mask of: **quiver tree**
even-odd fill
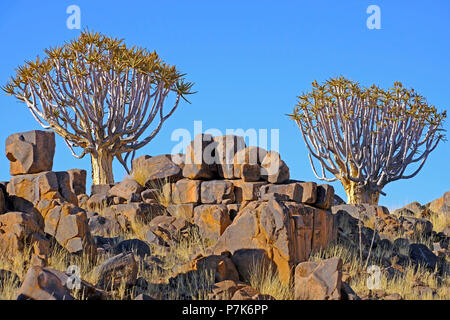
[[[421,170],[428,156],[444,137],[441,132],[446,112],[439,113],[434,106],[428,105],[424,98],[411,90],[407,90],[397,81],[392,89],[382,90],[374,85],[369,88],[362,88],[356,83],[341,77],[326,81],[323,85],[313,82],[313,90],[298,97],[298,103],[290,117],[298,124],[309,153],[309,158],[314,173],[318,179],[330,182],[339,180],[345,189],[350,204],[364,203],[378,204],[379,194],[385,195],[382,190],[385,185],[396,180],[412,178]],[[313,158],[321,164],[321,176],[319,176],[314,165]],[[406,172],[408,165],[413,165],[413,170]],[[334,177],[328,178],[325,171],[330,172]]]
[[[91,155],[93,184],[114,183],[112,164],[114,158],[118,159],[128,172],[127,160],[132,159],[135,151],[150,142],[160,130],[163,124],[176,110],[180,99],[191,93],[192,83],[185,82],[184,77],[175,67],[162,62],[157,53],[134,47],[129,48],[120,40],[111,38],[97,33],[82,32],[78,38],[58,47],[45,50],[46,58],[30,62],[16,69],[17,73],[3,89],[6,93],[14,96],[26,104],[34,117],[43,128],[53,130],[62,137],[76,158],[83,158],[87,153]],[[164,105],[172,102],[165,112]],[[79,155],[74,150],[81,147]]]

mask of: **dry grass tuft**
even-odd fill
[[[260,263],[254,262],[251,267],[249,271],[250,277],[250,286],[254,288],[263,294],[267,294],[273,297],[277,300],[294,300],[294,288],[293,284],[286,284],[280,281],[278,274],[273,270],[272,263],[267,267]]]

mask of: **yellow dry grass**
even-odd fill
[[[253,263],[249,271],[250,277],[250,286],[254,288],[258,291],[263,294],[267,294],[273,297],[277,300],[294,300],[294,290],[293,283],[288,284],[281,282],[277,273],[273,269],[271,264],[267,267],[266,267],[260,263]]]

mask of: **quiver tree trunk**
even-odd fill
[[[102,150],[99,150],[96,154],[91,154],[92,174],[93,185],[102,184],[113,184],[114,182],[112,165],[113,159],[113,155],[109,153]]]
[[[373,205],[378,205],[379,197],[380,193],[376,191],[371,190],[366,186],[360,183],[356,183],[352,181],[346,180],[341,181],[344,187],[347,197],[347,204],[360,204],[365,203]]]

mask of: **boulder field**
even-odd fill
[[[30,264],[18,290],[17,299],[75,299],[66,282],[68,274],[48,266],[48,258],[52,247],[59,246],[69,255],[85,255],[94,262],[98,256],[109,255],[94,269],[98,275],[96,284],[80,282],[88,297],[102,299],[118,288],[123,280],[127,287],[147,287],[146,280],[138,276],[138,266],[143,260],[148,268],[156,268],[153,263],[159,259],[153,254],[156,247],[169,254],[176,245],[190,237],[194,229],[208,245],[203,253],[190,257],[190,261],[176,266],[171,272],[171,282],[185,275],[207,270],[213,272],[215,285],[207,296],[212,299],[226,298],[257,300],[274,298],[257,290],[249,285],[255,266],[274,271],[281,282],[293,286],[294,299],[360,299],[345,281],[343,262],[339,257],[309,262],[312,254],[339,241],[353,247],[361,242],[366,255],[373,248],[399,246],[384,235],[401,233],[407,242],[409,259],[434,269],[442,257],[448,255],[448,227],[437,234],[427,216],[441,214],[448,217],[450,193],[424,206],[414,202],[391,215],[386,207],[365,205],[347,205],[336,195],[331,185],[291,179],[289,168],[278,152],[246,145],[242,137],[229,135],[216,137],[206,134],[197,135],[187,148],[185,154],[144,155],[133,160],[131,174],[122,181],[111,185],[93,185],[88,195],[86,189],[86,170],[78,169],[56,172],[52,171],[55,143],[54,132],[32,131],[12,135],[6,139],[6,155],[10,162],[11,181],[0,182],[0,257],[12,261],[16,255],[23,254],[26,246],[31,248]],[[422,235],[435,239],[435,250],[411,241]],[[151,299],[155,298],[142,293],[136,299]],[[134,239],[123,240],[123,234],[134,234]],[[373,219],[374,229],[362,223]]]

